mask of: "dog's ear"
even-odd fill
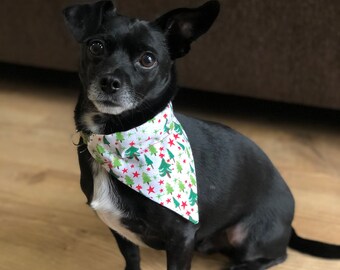
[[[112,1],[100,1],[93,4],[88,4],[76,5],[68,7],[63,10],[63,13],[66,24],[75,38],[78,42],[82,42],[85,38],[93,34],[97,31],[101,24],[106,13],[115,13],[115,9]]]
[[[154,21],[157,26],[161,28],[163,32],[166,36],[172,60],[181,57],[188,53],[190,49],[190,44],[209,29],[215,20],[220,10],[220,5],[218,1],[210,1],[195,9],[183,8],[176,9],[163,15]]]

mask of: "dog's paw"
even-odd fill
[[[138,264],[134,264],[136,265],[127,265],[125,268],[125,270],[141,270],[140,265]]]
[[[136,267],[126,267],[125,270],[140,270],[142,269],[138,266],[134,266]]]

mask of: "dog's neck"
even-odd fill
[[[87,134],[95,133],[98,134],[111,134],[117,132],[127,131],[144,123],[162,111],[177,93],[177,88],[175,72],[175,68],[173,67],[170,77],[169,82],[161,92],[162,94],[155,100],[153,100],[151,105],[147,100],[138,105],[132,110],[125,111],[118,115],[106,114],[98,111],[92,102],[85,96],[84,91],[80,93],[75,110],[75,122],[77,131]]]

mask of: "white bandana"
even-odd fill
[[[167,107],[152,119],[141,125],[128,131],[105,135],[91,134],[86,141],[89,151],[95,160],[99,163],[113,176],[137,192],[157,203],[175,212],[195,224],[199,222],[198,206],[197,201],[197,187],[194,161],[191,148],[186,134],[173,112],[172,105],[170,102]]]

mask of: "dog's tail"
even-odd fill
[[[338,245],[329,244],[317,241],[305,239],[300,237],[296,234],[296,232],[293,227],[292,229],[291,238],[290,237],[289,247],[303,253],[318,257],[330,259],[340,259],[340,246]]]

